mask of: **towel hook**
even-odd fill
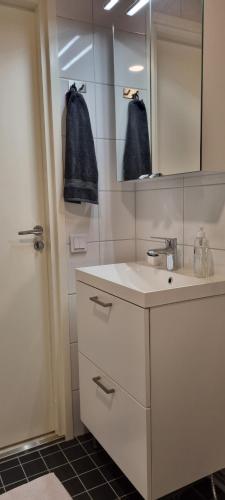
[[[136,92],[132,94],[132,99],[134,99],[135,101],[135,99],[139,100],[139,90],[136,91]]]
[[[123,87],[123,97],[127,99],[130,99],[139,98],[139,89],[135,88],[129,88],[125,87],[124,89]]]
[[[69,90],[73,90],[73,89],[78,92],[83,93],[87,93],[87,86],[85,82],[80,83],[79,81],[74,81],[70,80],[69,83]]]

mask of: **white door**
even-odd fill
[[[40,111],[38,80],[38,59],[36,41],[36,22],[35,13],[18,8],[2,6],[0,1],[0,288],[1,292],[0,297],[0,448],[20,442],[51,432],[53,428],[53,405],[49,321],[48,279],[47,270],[47,247],[41,252],[34,249],[34,235],[19,236],[18,231],[31,229],[38,224],[46,228],[43,188],[44,183],[42,159]]]

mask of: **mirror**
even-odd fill
[[[131,180],[151,175],[152,171],[151,166],[151,154],[150,137],[151,123],[150,100],[150,0],[146,7],[140,11],[143,22],[141,31],[139,26],[135,27],[135,19],[136,15],[132,16],[133,20],[133,31],[125,31],[114,26],[113,35],[114,61],[114,80],[115,102],[116,142],[117,172],[118,181]],[[133,5],[131,1],[129,7]]]
[[[202,46],[203,0],[150,0],[143,8],[132,16],[132,29],[122,29],[114,24],[113,31],[115,109],[116,137],[117,180],[122,181],[164,175],[171,175],[201,170],[201,105],[202,83]],[[129,2],[129,8],[139,3]],[[140,30],[140,15],[142,19]]]

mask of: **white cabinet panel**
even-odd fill
[[[224,296],[219,296],[199,300],[168,305],[152,309],[150,314],[151,344],[151,380],[152,458],[153,498],[158,498],[170,492],[174,491],[224,467],[225,463],[225,433],[224,429],[225,397],[223,389],[225,377],[224,353],[225,349],[225,336],[224,329],[225,319]]]
[[[117,382],[126,390],[138,401],[145,406],[149,406],[149,388],[150,384],[149,367],[149,311],[145,310],[111,295],[77,281],[78,293],[78,328],[79,350]],[[89,300],[94,296],[98,296],[98,299],[104,303],[112,303],[111,307],[103,307]]]
[[[150,452],[147,457],[148,430],[150,427],[150,410],[147,410],[139,404],[95,366],[86,358],[80,353],[79,358],[80,380],[81,412],[81,419],[87,427],[110,455],[144,497],[149,499],[150,479]],[[116,391],[111,394],[107,394],[100,388],[96,384],[92,379],[96,377],[100,377],[100,382],[107,388]]]

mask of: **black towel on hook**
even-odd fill
[[[151,175],[152,171],[149,140],[148,123],[146,108],[143,100],[139,100],[136,95],[135,98],[129,102],[128,109],[128,117],[123,163],[123,176],[124,180],[133,180],[138,178],[143,175]]]
[[[73,84],[66,96],[67,109],[66,126],[66,140],[65,163],[64,198],[65,202],[78,203],[85,202],[93,204],[98,204],[98,173],[95,149],[89,114],[87,106],[83,96],[79,93]]]

